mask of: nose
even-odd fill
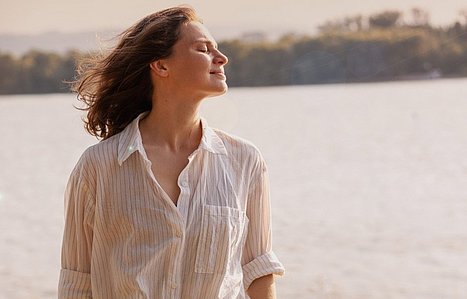
[[[214,62],[215,64],[226,65],[228,62],[229,61],[227,56],[223,54],[220,50],[216,49],[216,54],[214,58]]]

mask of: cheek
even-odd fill
[[[192,69],[196,69],[200,71],[204,71],[207,69],[209,72],[210,64],[210,60],[209,58],[202,55],[195,55],[185,60],[186,65],[190,67]]]
[[[175,72],[178,78],[193,81],[205,80],[209,76],[209,72],[211,67],[211,64],[209,59],[205,57],[196,55],[188,56],[178,62],[176,66]]]

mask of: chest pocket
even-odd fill
[[[200,235],[197,249],[195,267],[195,272],[200,273],[224,273],[230,264],[240,264],[241,253],[246,236],[248,220],[244,211],[224,206],[219,206],[205,205],[202,212],[201,227]]]

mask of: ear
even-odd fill
[[[150,63],[150,67],[152,71],[156,74],[161,77],[167,77],[168,75],[168,67],[164,60],[157,60]]]

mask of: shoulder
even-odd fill
[[[87,172],[96,172],[97,168],[101,167],[103,164],[107,164],[113,161],[117,161],[118,146],[119,138],[118,134],[106,139],[101,141],[96,144],[92,145],[85,149],[77,163],[75,169],[81,169]]]
[[[226,132],[219,129],[214,128],[213,130],[222,141],[226,149],[228,156],[239,161],[242,164],[246,163],[252,167],[256,167],[265,165],[264,159],[262,154],[259,148],[251,141],[235,135]]]

